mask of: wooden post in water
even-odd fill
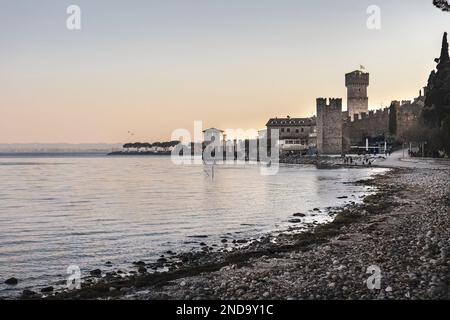
[[[260,141],[259,137],[256,138],[257,142],[256,144],[257,148],[257,157],[256,161],[259,162],[260,162],[260,152],[259,154]]]
[[[245,160],[247,163],[250,159],[250,143],[249,139],[245,139]]]

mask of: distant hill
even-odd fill
[[[30,153],[34,152],[45,153],[72,152],[108,152],[117,151],[122,149],[122,144],[109,144],[105,143],[87,144],[80,144],[58,143],[49,144],[33,143],[28,144],[0,144],[0,153],[20,153],[25,152]]]

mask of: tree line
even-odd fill
[[[151,143],[147,142],[141,143],[143,142],[128,143],[124,144],[123,147],[127,152],[131,149],[134,149],[139,152],[143,149],[145,150],[143,151],[147,151],[152,148],[159,148],[168,149],[172,147],[174,147],[180,143],[180,141],[170,141],[166,142],[157,142]]]
[[[419,154],[431,157],[435,157],[450,156],[450,66],[449,45],[447,39],[447,33],[444,33],[442,44],[441,54],[439,58],[435,59],[437,65],[436,70],[431,71],[426,89],[425,105],[416,124],[407,131],[405,137],[407,141],[420,142]],[[390,122],[390,126],[396,127],[396,124]]]
[[[432,71],[428,80],[426,99],[425,103],[425,107],[421,116],[420,127],[415,131],[419,139],[426,137],[428,141],[426,148],[426,153],[430,156],[435,156],[440,152],[444,152],[450,157],[450,66],[449,45],[447,39],[447,33],[445,33],[443,38],[440,58],[436,59],[437,67],[435,71]]]

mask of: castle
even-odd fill
[[[279,129],[280,137],[278,142],[281,146],[280,150],[284,152],[301,152],[305,154],[312,151],[325,155],[338,155],[350,153],[358,153],[363,150],[367,151],[367,142],[369,142],[372,148],[378,148],[381,152],[381,146],[386,143],[390,145],[404,141],[408,130],[416,124],[425,103],[425,96],[420,92],[419,96],[412,101],[393,101],[389,107],[374,111],[369,111],[368,87],[369,83],[369,73],[358,70],[345,75],[345,85],[347,89],[347,111],[343,111],[341,98],[318,98],[316,103],[317,111],[316,117],[300,119],[282,118],[270,119],[267,125],[268,137],[272,129]]]
[[[368,106],[369,108],[367,89],[369,85],[369,73],[365,73],[361,71],[356,71],[346,74],[345,79],[345,84],[347,88],[347,96],[348,114],[353,121],[355,115],[369,112],[368,111]]]

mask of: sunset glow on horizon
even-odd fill
[[[167,141],[176,128],[185,128],[192,131],[194,121],[201,120],[205,126],[223,129],[263,129],[268,119],[274,117],[307,117],[315,114],[316,97],[341,97],[346,102],[345,74],[364,65],[370,73],[369,104],[371,109],[389,106],[392,100],[414,99],[425,85],[439,55],[443,31],[450,31],[450,14],[439,11],[428,0],[368,1],[363,0],[281,1],[258,0],[252,1],[182,0],[156,1],[99,1],[78,0],[8,1],[0,0],[0,40],[3,45],[0,54],[0,143],[118,143],[134,141]],[[76,3],[81,9],[82,30],[71,31],[66,28],[66,7]],[[369,30],[366,25],[368,6],[373,4],[381,8],[381,30]]]

